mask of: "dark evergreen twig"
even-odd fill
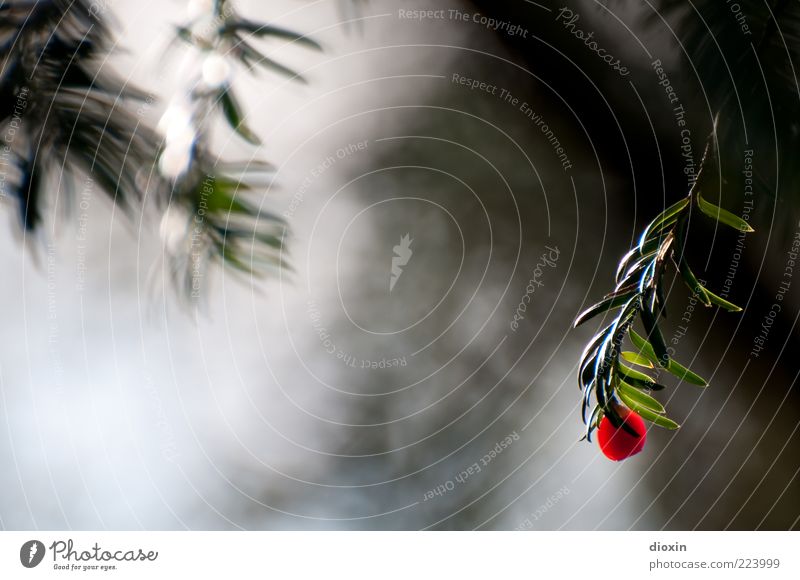
[[[0,123],[5,153],[2,160],[3,184],[8,186],[10,195],[18,200],[22,223],[27,230],[34,230],[41,223],[47,173],[63,166],[67,173],[83,172],[96,181],[115,203],[128,209],[143,198],[136,179],[151,166],[156,156],[153,145],[158,142],[156,133],[141,122],[127,107],[128,100],[145,98],[144,93],[127,85],[99,65],[111,42],[110,31],[87,0],[51,0],[39,2],[11,1],[0,5]]]
[[[575,327],[603,312],[618,310],[614,320],[593,337],[584,351],[578,370],[578,384],[583,391],[582,416],[587,426],[586,438],[590,438],[604,416],[616,427],[630,430],[620,414],[621,404],[636,411],[642,418],[662,427],[674,430],[679,425],[664,415],[665,409],[650,393],[665,388],[646,372],[658,366],[687,382],[705,387],[706,381],[670,357],[666,343],[659,327],[659,319],[667,315],[662,280],[666,268],[670,263],[678,271],[691,292],[706,306],[716,305],[730,311],[739,311],[739,307],[718,296],[700,284],[691,269],[685,256],[689,218],[694,209],[726,225],[745,232],[753,231],[747,222],[704,199],[701,190],[702,169],[708,165],[710,146],[707,145],[696,180],[686,196],[660,213],[644,230],[637,245],[622,258],[617,269],[615,289],[601,300],[578,316],[575,322]],[[638,335],[632,327],[638,316],[644,329],[644,336]],[[626,334],[635,350],[621,351]],[[627,366],[622,360],[638,366],[640,370]],[[592,407],[592,395],[596,403]]]

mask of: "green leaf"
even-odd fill
[[[729,311],[735,312],[743,310],[741,308],[722,298],[707,289],[701,284],[692,271],[689,266],[685,255],[686,241],[686,223],[684,220],[680,225],[677,231],[680,255],[677,260],[679,270],[686,284],[692,292],[704,305],[709,306],[715,304]]]
[[[709,306],[711,305],[710,301],[704,291],[703,286],[699,281],[689,266],[686,256],[686,250],[688,242],[687,237],[687,220],[682,220],[677,229],[678,256],[675,260],[682,277],[685,283],[690,290],[704,305]]]
[[[704,387],[709,384],[701,377],[676,361],[670,357],[666,370],[680,379],[684,381],[699,386]],[[657,357],[651,345],[642,337],[636,333],[633,329],[629,329],[629,336],[635,347],[639,349],[641,355],[651,360],[654,364],[658,364]]]
[[[238,43],[238,47],[241,51],[244,62],[249,65],[247,58],[253,59],[255,63],[260,65],[281,75],[290,77],[291,80],[297,81],[303,84],[307,84],[307,80],[295,71],[269,58],[261,53],[248,43],[242,40]]]
[[[222,260],[224,264],[247,274],[257,275],[257,273],[246,263],[241,260],[229,243],[223,243],[218,249],[221,255]]]
[[[267,246],[275,250],[281,250],[283,247],[283,238],[277,235],[270,234],[264,233],[255,233],[255,239]]]
[[[707,297],[710,302],[728,311],[733,312],[737,312],[742,311],[742,308],[724,299],[705,288],[703,288],[703,292]]]
[[[594,378],[596,373],[596,369],[592,360],[588,362],[583,364],[579,371],[579,386],[584,387],[590,383],[591,383]]]
[[[634,293],[633,289],[625,293],[618,295],[611,295],[598,303],[592,306],[579,315],[574,322],[574,327],[578,326],[584,322],[601,313],[609,310],[623,306],[630,298]]]
[[[636,348],[639,349],[639,354],[647,358],[656,365],[658,365],[658,358],[655,353],[651,344],[644,338],[631,328],[629,331],[629,337]]]
[[[315,41],[307,36],[302,35],[289,30],[262,23],[246,20],[240,20],[226,24],[223,28],[223,33],[243,31],[258,37],[272,36],[307,46],[306,47],[321,51],[322,47]]]
[[[234,194],[241,192],[251,191],[253,188],[246,182],[220,175],[216,175],[215,180],[216,188],[226,193],[230,192]]]
[[[654,424],[667,429],[674,430],[680,427],[677,423],[666,417],[643,406],[635,410],[643,419]]]
[[[690,290],[704,305],[709,306],[711,305],[711,301],[704,288],[691,270],[683,254],[679,259],[679,270],[684,281]]]
[[[646,392],[655,391],[660,391],[666,389],[663,385],[649,381],[641,381],[637,379],[629,377],[624,377],[620,380],[624,380],[628,384],[633,387]]]
[[[663,385],[656,383],[654,379],[645,374],[628,367],[622,364],[617,361],[617,371],[622,380],[635,387],[641,389],[659,391],[665,388]]]
[[[594,408],[587,424],[587,428],[585,436],[587,440],[591,441],[591,435],[594,430],[598,427],[601,420],[604,414],[602,407],[598,405],[594,407]]]
[[[641,259],[642,255],[640,248],[637,245],[626,253],[619,262],[615,276],[616,283],[619,283],[631,262]]]
[[[617,392],[620,397],[627,406],[638,412],[641,408],[647,409],[659,414],[662,414],[666,411],[659,401],[636,388],[621,381],[618,385]]]
[[[697,200],[698,208],[705,214],[713,218],[722,223],[740,231],[748,233],[755,231],[747,222],[730,212],[703,199],[698,193]]]
[[[646,229],[645,233],[646,237],[640,238],[641,242],[646,245],[653,242],[660,244],[665,240],[668,232],[664,232],[676,223],[679,216],[673,216],[653,226],[652,224]]]
[[[684,381],[698,386],[705,387],[708,385],[707,381],[698,375],[674,360],[675,359],[670,359],[670,363],[666,370],[678,378]]]
[[[663,226],[670,225],[676,220],[678,216],[688,205],[690,200],[689,197],[685,197],[680,200],[666,209],[653,220],[647,227],[642,235],[641,240],[644,241],[648,240],[652,234],[660,230]]]
[[[622,358],[629,362],[640,366],[649,368],[653,368],[653,363],[646,357],[631,351],[623,351],[621,354]]]
[[[243,161],[218,161],[216,165],[220,173],[233,174],[271,173],[275,171],[275,166],[266,161],[254,159]]]
[[[652,264],[654,260],[654,253],[638,259],[629,265],[627,267],[622,273],[617,283],[621,285],[638,284],[641,280],[643,274]]]
[[[235,198],[235,197],[216,189],[207,201],[208,211],[211,212],[237,213],[252,216],[257,215],[257,209],[252,207],[248,204]]]
[[[224,89],[220,92],[219,101],[224,115],[230,126],[241,136],[247,141],[254,145],[259,145],[261,142],[257,135],[244,124],[242,109],[229,89]]]
[[[654,255],[659,249],[662,238],[654,238],[647,241],[644,244],[640,244],[627,252],[620,261],[616,272],[615,279],[619,284],[626,272],[631,273],[636,267],[635,263],[641,264],[648,258]]]
[[[655,382],[652,378],[645,374],[629,367],[618,362],[617,365],[617,370],[624,378],[628,378],[651,384]]]
[[[595,391],[595,385],[594,381],[586,385],[586,387],[583,389],[582,400],[582,416],[585,423],[585,413],[590,404],[591,398]]]
[[[647,338],[657,358],[654,362],[661,366],[666,368],[670,359],[664,338],[660,331],[653,313],[645,307],[640,312],[642,322],[647,334]],[[645,301],[648,301],[646,296]]]
[[[636,312],[636,304],[635,300],[630,300],[622,309],[619,315],[603,332],[603,339],[594,355],[594,362],[597,373],[594,381],[597,403],[607,409],[609,419],[613,421],[621,420],[618,415],[608,405],[609,398],[613,393],[611,381],[615,364],[618,357],[618,348],[631,324]]]
[[[655,254],[660,248],[663,238],[652,238],[644,242],[644,244],[640,246],[640,252],[642,256],[645,256]]]
[[[596,370],[595,363],[599,348],[606,338],[608,334],[612,329],[615,323],[611,323],[605,328],[596,334],[589,342],[588,346],[585,348],[581,357],[581,362],[578,374],[579,384],[583,387],[589,384],[594,378]]]

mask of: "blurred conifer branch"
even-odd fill
[[[129,86],[100,65],[111,44],[109,29],[87,0],[5,1],[0,7],[0,121],[3,141],[2,170],[2,194],[17,199],[21,219],[25,229],[31,231],[41,224],[47,176],[63,167],[67,182],[81,172],[94,179],[118,206],[129,209],[143,198],[141,184],[153,162],[153,144],[159,142],[156,133],[140,121],[128,106],[129,101],[146,99],[145,94]]]
[[[212,151],[209,123],[218,113],[233,131],[249,144],[257,147],[262,141],[247,123],[247,115],[233,89],[233,74],[237,63],[253,73],[256,66],[305,83],[303,76],[258,52],[251,40],[258,38],[275,38],[318,51],[322,48],[315,41],[289,30],[243,18],[235,10],[230,0],[192,0],[188,5],[189,21],[176,27],[176,39],[185,43],[202,58],[202,64],[191,76],[183,94],[176,97],[163,115],[159,127],[164,136],[164,147],[159,159],[160,172],[172,185],[169,208],[164,213],[160,230],[170,262],[171,274],[185,295],[197,297],[208,261],[213,259],[246,275],[261,275],[272,269],[286,266],[283,256],[287,225],[281,217],[262,208],[252,196],[258,185],[268,186],[271,166],[264,161],[230,162],[217,158]]]
[[[280,217],[261,208],[257,194],[266,190],[271,180],[271,165],[262,161],[228,161],[219,159],[212,153],[209,123],[216,111],[239,136],[256,146],[261,140],[246,122],[246,115],[232,88],[233,63],[239,63],[249,70],[260,67],[305,83],[300,75],[258,51],[251,39],[275,38],[308,48],[321,49],[314,40],[285,29],[238,16],[230,0],[189,0],[189,22],[176,28],[176,37],[190,44],[204,59],[186,92],[168,107],[157,128],[150,127],[142,115],[142,105],[134,112],[135,101],[153,102],[153,96],[134,88],[102,66],[114,41],[106,22],[108,7],[84,0],[14,0],[0,3],[0,130],[2,134],[0,161],[0,195],[16,199],[24,228],[31,232],[41,224],[44,198],[50,185],[46,176],[64,171],[57,181],[67,187],[80,173],[97,182],[114,203],[124,209],[142,211],[145,200],[153,198],[163,214],[160,230],[170,262],[170,271],[182,296],[196,296],[208,262],[217,261],[242,273],[261,274],[281,265],[286,225]]]

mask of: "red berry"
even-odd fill
[[[638,453],[643,449],[646,438],[646,430],[644,421],[637,413],[624,408],[618,410],[625,424],[639,435],[635,436],[622,427],[616,428],[606,416],[602,418],[598,431],[598,443],[604,455],[613,461],[620,461]]]

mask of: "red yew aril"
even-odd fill
[[[646,439],[646,430],[644,420],[636,413],[628,409],[618,409],[625,425],[638,434],[635,436],[621,426],[616,428],[607,417],[603,416],[598,429],[598,443],[604,455],[613,461],[620,461],[638,453],[643,449]]]

